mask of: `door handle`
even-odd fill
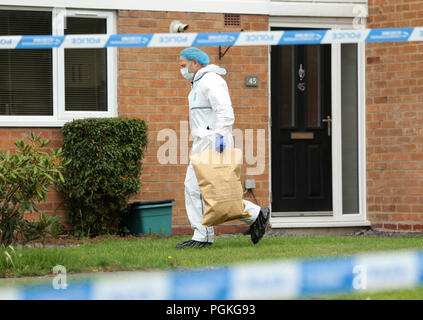
[[[328,132],[328,136],[331,136],[331,121],[332,123],[331,115],[330,117],[328,114],[327,119],[323,119],[322,122],[327,123]]]

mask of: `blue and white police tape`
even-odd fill
[[[340,293],[365,292],[410,288],[423,285],[423,251],[408,251],[383,252],[303,260],[271,261],[249,264],[240,264],[220,268],[192,271],[148,272],[130,273],[117,276],[109,275],[97,276],[83,280],[68,281],[65,289],[54,289],[52,283],[35,284],[24,286],[0,287],[0,299],[48,300],[53,299],[112,300],[125,299],[187,300],[264,299],[294,299]]]
[[[415,28],[364,29],[340,30],[316,30],[282,31],[234,32],[208,33],[176,33],[138,34],[98,34],[53,36],[48,35],[32,36],[0,36],[0,49],[35,49],[58,48],[96,48],[119,47],[186,47],[195,46],[199,47],[206,46],[241,46],[274,45],[329,44],[339,43],[384,42],[423,41],[423,27]]]

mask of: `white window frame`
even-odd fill
[[[116,48],[107,48],[107,89],[108,111],[65,111],[65,77],[64,48],[52,48],[52,59],[53,69],[52,73],[53,85],[53,116],[0,116],[0,127],[61,127],[66,123],[75,119],[80,119],[94,117],[98,118],[105,117],[117,117],[118,113],[117,100],[117,52]],[[109,11],[87,10],[72,10],[61,8],[7,7],[1,5],[0,10],[52,11],[52,35],[64,35],[65,17],[72,17],[97,18],[106,18],[107,34],[116,34],[116,22],[115,12]]]

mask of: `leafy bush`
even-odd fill
[[[67,221],[74,226],[75,234],[81,235],[94,236],[101,234],[118,232],[119,224],[121,217],[127,210],[127,202],[130,195],[138,191],[141,185],[139,177],[141,172],[143,153],[147,145],[147,125],[144,120],[119,118],[76,120],[67,124],[62,128],[64,139],[62,148],[65,157],[70,161],[67,165],[64,173],[65,181],[59,185],[59,189],[64,195],[67,212]]]
[[[39,220],[32,221],[24,220],[23,224],[25,232],[23,232],[24,242],[25,243],[32,240],[41,239],[41,243],[45,244],[44,243],[46,235],[49,234],[52,236],[55,236],[60,233],[62,229],[62,225],[60,224],[61,216],[55,216],[47,217],[43,211],[40,215]]]
[[[49,144],[49,140],[43,140],[40,135],[36,136],[32,131],[27,144],[23,139],[18,139],[16,143],[17,149],[15,153],[0,151],[0,236],[1,234],[0,243],[6,246],[18,240],[19,236],[23,237],[25,242],[40,237],[44,240],[46,234],[52,226],[58,223],[58,217],[51,217],[47,218],[43,213],[41,215],[42,219],[38,221],[29,221],[24,218],[24,212],[38,211],[36,203],[45,200],[49,186],[55,183],[59,180],[63,181],[62,171],[64,164],[61,157],[62,153],[61,149],[55,151],[51,149],[49,154],[40,150]]]

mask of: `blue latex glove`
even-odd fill
[[[217,135],[215,145],[216,150],[221,153],[225,149],[226,145],[225,143],[222,135]]]

